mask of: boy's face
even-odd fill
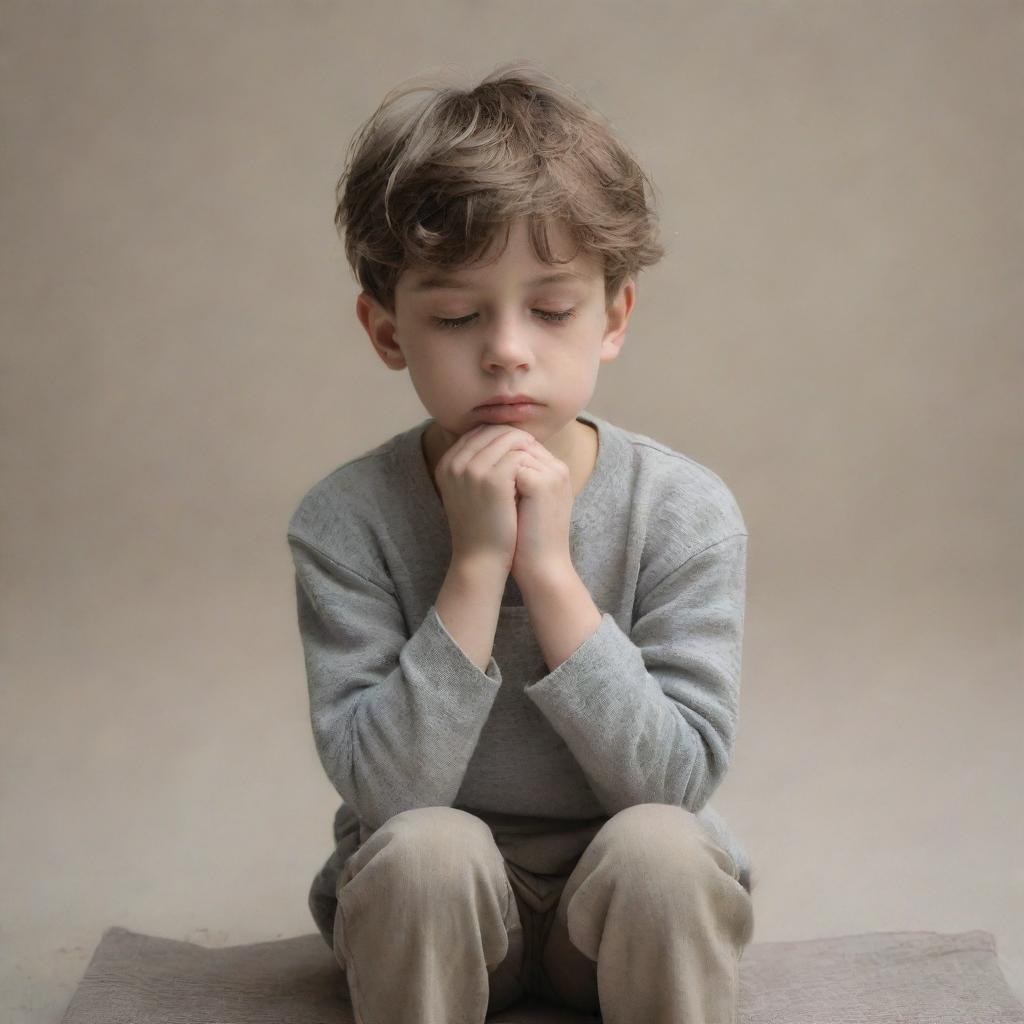
[[[397,283],[394,318],[363,292],[357,303],[357,313],[383,361],[392,369],[408,368],[414,388],[428,412],[448,434],[459,436],[480,423],[509,423],[534,435],[541,442],[559,433],[588,404],[595,389],[600,364],[615,359],[624,340],[627,321],[634,302],[635,284],[628,279],[610,309],[606,309],[602,267],[581,254],[568,264],[550,265],[537,260],[530,246],[526,221],[513,222],[507,247],[498,260],[449,273],[433,270],[404,270]],[[536,403],[524,409],[500,413],[480,407],[498,395],[528,394]],[[550,224],[548,233],[554,257],[564,260],[573,250],[571,238],[561,224]],[[569,276],[542,284],[534,279],[556,274]],[[491,257],[499,239],[486,256]]]

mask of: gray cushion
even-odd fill
[[[985,1024],[1024,1024],[1024,1007],[1008,986],[998,963],[994,935],[977,930],[954,934],[927,932],[872,933],[797,941],[753,943],[746,948],[740,965],[740,1024],[882,1024]],[[343,975],[318,932],[281,940],[216,948],[137,933],[113,926],[105,932],[63,1017],[63,1024],[263,1024],[354,1024]],[[592,1021],[596,1018],[551,1007],[530,996],[515,1006],[490,1016],[488,1021],[546,1024]]]

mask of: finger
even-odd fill
[[[543,443],[530,435],[530,441],[527,445],[527,450],[539,460],[543,462],[548,459],[553,458],[552,454]]]
[[[497,472],[508,477],[514,482],[519,472],[528,461],[529,457],[528,453],[518,449],[510,449],[497,459],[495,468]]]
[[[492,428],[501,425],[483,424],[478,424],[462,434],[457,436],[454,442],[447,448],[438,461],[438,467],[444,469],[461,469],[474,454],[494,436],[494,432]]]
[[[545,465],[541,460],[534,456],[532,452],[523,452],[524,457],[520,468],[527,468],[544,471]]]
[[[517,482],[521,480],[526,473],[528,479],[530,474],[541,477],[545,477],[545,468],[543,464],[527,455],[526,455],[516,469],[516,478]]]
[[[481,436],[470,438],[464,447],[452,457],[452,468],[462,473],[469,465],[478,463],[481,470],[492,469],[509,450],[526,451],[533,437],[520,430],[503,428],[496,433],[490,430],[480,432]],[[489,427],[502,425],[486,425]]]

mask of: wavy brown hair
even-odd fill
[[[503,252],[513,220],[526,218],[532,250],[543,263],[558,263],[551,251],[545,225],[552,220],[565,224],[577,250],[594,257],[604,269],[606,305],[612,303],[624,281],[663,257],[653,205],[654,186],[628,148],[616,136],[610,124],[566,85],[526,60],[501,65],[473,88],[437,80],[408,79],[391,90],[353,138],[336,192],[335,226],[344,236],[346,257],[361,288],[394,316],[396,283],[404,269],[457,268],[479,262],[498,233],[504,232]],[[410,104],[407,99],[421,93],[427,94]]]

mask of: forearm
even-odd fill
[[[572,752],[596,794],[610,814],[635,803],[658,802],[699,810],[721,782],[729,766],[737,731],[744,606],[746,534],[737,534],[713,543],[685,559],[642,598],[631,623],[620,624],[609,612],[603,615],[597,629],[546,675],[528,684],[524,690]],[[529,582],[520,586],[543,633],[547,624],[542,591],[532,596]],[[556,638],[548,641],[553,661],[565,653]]]
[[[571,562],[551,567],[548,571],[525,578],[519,584],[528,610],[532,627],[549,669],[553,670],[570,657],[601,625],[602,614]]]
[[[398,812],[413,807],[450,805],[454,800],[500,687],[500,672],[492,657],[484,672],[471,662],[450,636],[433,607],[409,635],[409,620],[392,592],[364,574],[334,560],[297,537],[292,539],[299,629],[306,663],[312,728],[319,757],[333,786],[363,821],[375,828]]]
[[[466,655],[480,670],[485,672],[491,657],[507,572],[496,562],[453,559],[435,602],[436,612],[444,627]]]

